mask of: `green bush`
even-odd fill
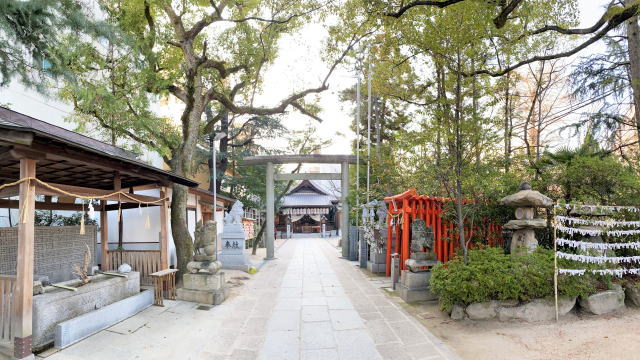
[[[461,257],[457,257],[445,264],[439,264],[433,268],[430,282],[432,291],[438,295],[444,311],[449,311],[454,304],[467,305],[471,303],[493,300],[505,300],[512,299],[520,301],[527,301],[537,298],[553,296],[553,251],[548,249],[540,248],[530,254],[519,256],[504,255],[501,249],[493,248],[486,249],[469,251],[469,262],[465,266]],[[601,281],[592,275],[576,276],[560,275],[558,281],[560,295],[577,296],[583,296],[595,293]],[[565,262],[563,266],[570,265]]]

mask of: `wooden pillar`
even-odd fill
[[[14,358],[19,359],[32,357],[32,314],[33,292],[34,252],[34,226],[35,182],[22,182],[19,187],[19,208],[20,218],[18,224],[17,264],[16,273],[17,274],[13,308],[14,314]],[[36,177],[36,161],[29,159],[20,159],[20,178]]]
[[[348,203],[349,183],[349,164],[345,162],[341,164],[341,201],[342,205],[341,222],[342,235],[341,239],[342,251],[342,257],[347,258],[349,257],[349,207]]]
[[[160,231],[159,240],[160,244],[161,266],[161,270],[168,269],[169,267],[169,256],[168,233],[168,214],[169,210],[168,207],[169,201],[165,200],[160,203]],[[168,192],[166,188],[162,186],[160,193],[160,198],[164,198],[167,196]]]
[[[402,233],[402,237],[400,261],[400,269],[405,271],[406,267],[405,262],[409,257],[409,251],[410,241],[409,237],[410,221],[410,213],[409,202],[406,198],[403,201],[403,216]]]
[[[268,161],[266,169],[266,222],[265,227],[266,237],[265,235],[266,243],[266,260],[274,259],[274,254],[275,250],[274,246],[275,238],[274,228],[275,222],[274,175],[274,164]]]
[[[117,221],[118,225],[118,249],[122,249],[123,245],[123,229],[124,227],[123,222],[123,218],[124,218],[123,214],[120,210],[117,216],[119,216]],[[119,191],[122,189],[121,184],[121,178],[119,172],[115,172],[114,177],[114,182],[113,186],[115,191]],[[119,201],[119,206],[121,202],[122,201]]]
[[[101,270],[106,271],[110,270],[110,265],[108,253],[108,213],[106,209],[107,205],[107,201],[103,200],[101,202],[100,225],[101,251],[102,256],[101,263]]]

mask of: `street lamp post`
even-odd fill
[[[216,218],[217,210],[217,165],[216,146],[216,142],[226,137],[228,134],[220,132],[216,134],[214,131],[211,143],[212,151],[212,167],[213,201],[213,221],[217,222]]]

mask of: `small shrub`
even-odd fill
[[[469,251],[469,262],[465,266],[461,257],[457,257],[445,264],[439,264],[433,268],[430,282],[431,288],[439,297],[444,311],[449,311],[454,304],[467,305],[471,303],[493,300],[503,300],[514,299],[520,301],[527,301],[537,298],[553,296],[553,277],[554,273],[553,260],[553,251],[540,248],[530,254],[519,256],[513,256],[504,254],[501,249],[493,248]],[[596,293],[600,280],[591,275],[577,276],[560,275],[558,280],[559,294],[570,296],[583,296]],[[561,265],[571,267],[566,262]]]

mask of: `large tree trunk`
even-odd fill
[[[634,113],[637,135],[640,141],[640,28],[638,24],[638,17],[635,16],[627,21],[628,53],[630,63],[629,67],[629,71],[634,102]],[[629,5],[636,0],[625,0],[625,5]]]
[[[225,113],[221,119],[221,132],[227,134],[227,137],[220,140],[220,146],[219,150],[220,160],[220,167],[218,170],[218,179],[216,179],[216,192],[220,192],[222,181],[223,176],[226,171],[228,167],[229,161],[229,114]]]
[[[173,240],[176,247],[177,263],[177,267],[179,271],[179,275],[181,275],[189,262],[193,253],[193,242],[187,226],[187,209],[188,188],[182,185],[174,184],[173,186],[171,206],[171,228]]]
[[[171,166],[173,171],[180,176],[187,176],[191,175],[193,155],[197,144],[200,123],[204,109],[204,99],[202,95],[202,84],[198,77],[187,77],[192,81],[188,81],[186,88],[187,92],[187,101],[181,118],[182,130],[182,142],[172,155]],[[171,228],[173,240],[176,247],[178,275],[179,282],[181,280],[181,276],[193,254],[193,240],[189,232],[187,224],[187,210],[188,188],[182,185],[174,184],[172,193],[171,214]]]

